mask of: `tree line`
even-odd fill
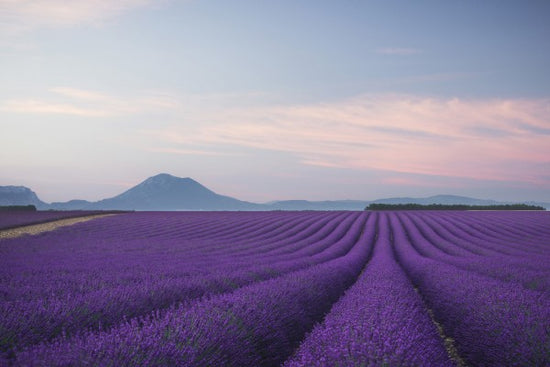
[[[541,206],[522,204],[509,204],[487,205],[476,205],[454,204],[416,204],[414,203],[398,204],[370,203],[364,210],[545,210],[545,208]]]
[[[33,205],[8,205],[6,206],[0,206],[0,211],[35,211],[37,210],[35,206]]]

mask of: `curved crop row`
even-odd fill
[[[3,336],[1,347],[4,351],[50,339],[63,334],[68,335],[87,328],[104,328],[120,322],[124,319],[144,315],[152,311],[165,308],[177,302],[188,303],[197,298],[230,291],[254,282],[268,279],[331,260],[348,252],[354,243],[349,237],[359,235],[365,219],[354,214],[346,221],[340,223],[340,230],[329,234],[324,241],[319,241],[326,249],[311,257],[299,256],[273,257],[250,259],[247,266],[237,266],[229,262],[226,267],[220,262],[205,274],[193,275],[192,269],[185,270],[180,258],[162,256],[156,259],[147,256],[138,268],[135,262],[123,263],[128,260],[126,253],[116,258],[103,256],[96,262],[89,259],[87,263],[75,266],[62,266],[49,277],[50,265],[37,270],[37,276],[42,276],[38,292],[32,288],[24,290],[32,295],[43,294],[41,298],[29,299],[20,295],[13,301],[1,302],[0,330]],[[118,268],[110,270],[110,274],[101,274],[107,260],[117,264]],[[46,295],[54,292],[64,292],[51,296]],[[26,283],[30,288],[32,283],[27,279]]]
[[[534,243],[524,236],[518,235],[517,231],[522,229],[523,220],[519,223],[516,221],[515,225],[503,228],[499,225],[498,230],[489,228],[494,227],[494,221],[502,216],[503,212],[489,212],[479,213],[473,212],[469,217],[465,218],[455,213],[451,216],[446,216],[442,215],[434,219],[442,223],[446,223],[447,230],[456,233],[457,237],[464,241],[472,241],[477,248],[484,250],[489,249],[492,254],[521,255],[531,253],[539,253],[548,249],[546,244],[536,243],[542,239],[540,235],[534,238]],[[521,216],[517,219],[523,219]],[[542,212],[543,215],[547,213]]]
[[[386,215],[381,215],[377,239],[375,244],[373,257],[357,281],[333,307],[322,323],[305,339],[293,357],[285,362],[284,367],[316,366],[454,366],[434,325],[425,309],[425,305],[393,257],[390,239],[390,230]]]
[[[450,249],[454,244],[436,236],[430,229],[426,222],[418,220],[413,223],[406,214],[398,214],[398,217],[406,230],[415,240],[412,245],[418,252],[424,256],[453,265],[462,269],[467,270],[509,282],[515,282],[528,289],[532,289],[550,293],[550,268],[547,266],[550,262],[542,263],[538,257],[533,261],[532,256],[524,256],[520,258],[503,256],[480,256],[458,257],[437,251],[437,247],[434,243],[442,244],[443,243]]]
[[[84,362],[89,364],[126,366],[133,365],[238,366],[276,366],[285,359],[304,335],[324,314],[358,275],[368,258],[374,234],[374,225],[371,219],[362,233],[347,232],[345,238],[355,244],[345,255],[320,265],[245,287],[233,292],[169,311],[161,317],[129,322],[104,333],[94,333],[66,340],[61,339],[52,343],[38,345],[18,354],[15,363],[20,364],[57,366]]]
[[[527,239],[529,241],[533,240],[536,242],[541,239],[541,234],[548,233],[548,228],[541,226],[542,222],[536,223],[531,220],[536,218],[540,222],[544,217],[548,218],[549,212],[540,212],[533,216],[532,213],[521,213],[521,214],[510,212],[488,212],[483,215],[483,213],[476,213],[472,215],[465,216],[464,213],[458,213],[455,220],[460,221],[474,227],[481,233],[485,233],[490,238],[494,238],[507,240],[512,239],[524,241]]]
[[[550,365],[550,212],[431,212],[136,212],[102,218],[34,236],[0,240],[0,365],[23,366],[89,365],[124,366],[166,365],[205,366],[310,366],[373,366],[386,365],[423,366],[463,364],[475,366],[497,365],[524,366]],[[446,354],[442,340],[447,336],[453,339],[457,350]]]

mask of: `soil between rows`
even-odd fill
[[[4,230],[0,230],[0,239],[5,239],[18,237],[24,235],[36,235],[45,232],[51,231],[61,227],[69,226],[74,224],[88,221],[97,218],[109,216],[117,214],[108,213],[110,214],[96,214],[82,217],[62,219],[43,223],[23,226]]]

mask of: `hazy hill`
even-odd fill
[[[71,201],[63,202],[53,202],[49,205],[48,209],[55,210],[91,210],[94,203],[84,200],[69,200]]]
[[[499,202],[492,200],[479,199],[461,196],[451,195],[437,195],[424,198],[419,198],[403,197],[380,199],[372,201],[372,203],[391,204],[404,204],[408,203],[426,205],[433,204],[437,204],[456,205],[460,204],[469,205],[492,205],[499,204]]]
[[[472,205],[488,205],[501,204],[503,203],[492,200],[479,199],[461,196],[451,195],[437,195],[424,198],[400,197],[379,199],[372,201],[349,200],[331,201],[317,201],[295,200],[277,201],[266,204],[273,209],[288,210],[362,210],[371,203],[392,204],[404,204],[409,203],[426,205],[433,204],[442,204],[451,205],[455,204]],[[541,203],[536,204],[530,203],[528,204],[541,205]]]
[[[0,186],[0,206],[23,205],[34,205],[38,209],[46,209],[48,205],[39,199],[35,192],[26,187],[22,186]]]
[[[181,178],[166,174],[160,174],[151,177],[117,196],[94,202],[82,200],[73,200],[66,202],[56,202],[49,204],[42,202],[34,192],[24,186],[0,186],[0,205],[34,205],[41,210],[49,209],[64,210],[110,210],[114,209],[125,210],[267,210],[362,210],[371,203],[398,204],[412,203],[425,205],[432,204],[451,204],[480,205],[513,204],[512,202],[502,202],[452,195],[439,195],[423,198],[400,197],[380,199],[372,201],[350,200],[325,201],[288,200],[260,204],[243,201],[230,197],[217,194],[191,178]],[[523,202],[530,205],[538,205],[550,209],[550,203],[536,202]]]
[[[115,197],[102,200],[91,205],[92,209],[112,209],[135,210],[250,210],[259,209],[259,205],[239,200],[226,196],[220,195],[210,190],[196,181],[190,178],[181,178],[166,174],[160,174],[149,178],[132,188]]]

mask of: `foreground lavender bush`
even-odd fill
[[[413,289],[409,281],[393,257],[390,239],[390,229],[386,217],[383,213],[378,228],[378,237],[375,244],[373,257],[357,281],[335,305],[323,321],[304,341],[294,356],[285,363],[285,367],[314,366],[454,366],[435,327],[420,297]]]

